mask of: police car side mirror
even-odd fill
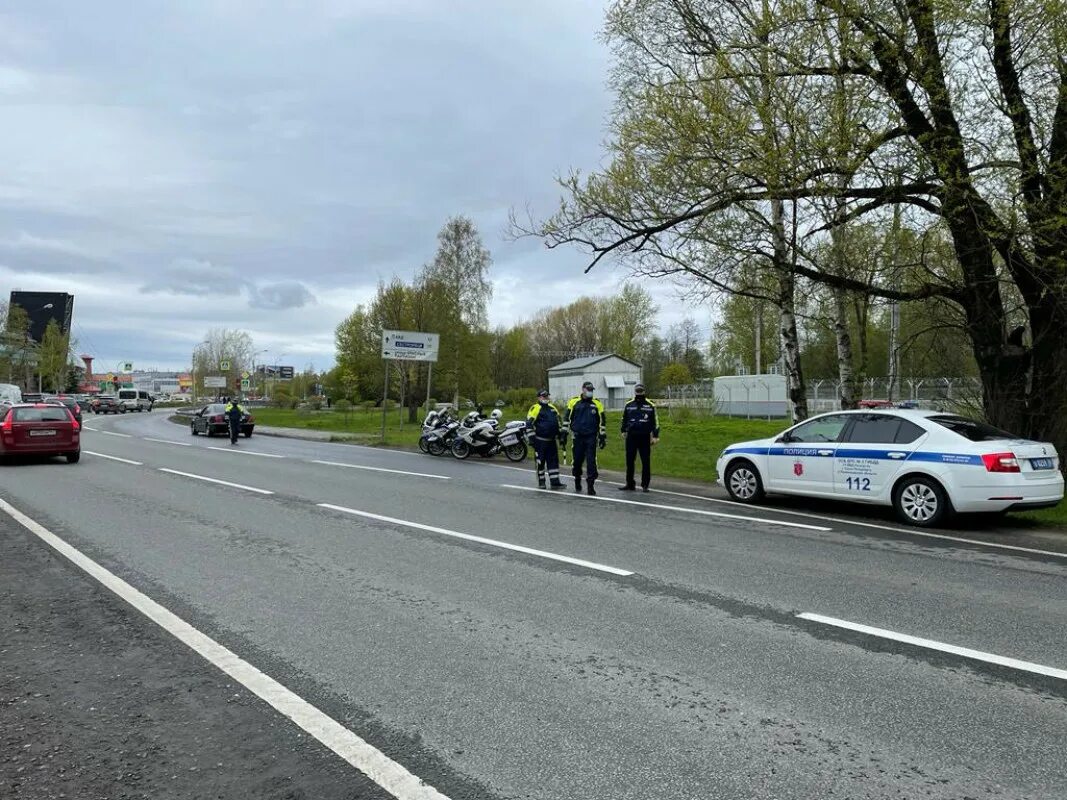
[[[788,433],[785,433],[776,439],[776,443],[788,443],[794,440],[792,436]]]

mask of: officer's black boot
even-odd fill
[[[582,489],[582,484],[581,477],[577,476],[574,479],[574,490],[576,493],[580,493]]]
[[[564,484],[558,480],[553,480],[550,485],[552,489],[559,489],[564,488]]]
[[[594,488],[594,480],[589,480],[587,486],[587,495],[591,496],[595,496],[596,492]]]

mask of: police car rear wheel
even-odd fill
[[[936,482],[925,477],[915,476],[904,479],[897,488],[894,497],[894,506],[898,516],[904,523],[922,527],[932,527],[941,522],[949,512],[949,503],[943,488]]]
[[[750,462],[742,461],[731,464],[727,469],[725,477],[725,482],[728,493],[733,500],[744,503],[756,503],[763,499],[764,491],[758,471]]]

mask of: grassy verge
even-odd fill
[[[714,464],[719,452],[729,444],[746,439],[762,438],[779,432],[787,426],[784,421],[751,420],[693,416],[686,419],[673,420],[663,412],[661,441],[654,450],[653,459],[655,473],[664,476],[708,481],[714,479]],[[350,411],[346,423],[344,415],[330,410],[317,411],[265,408],[253,410],[257,424],[310,429],[355,435],[380,442],[381,411]],[[623,441],[618,431],[619,413],[609,413],[609,439],[607,447],[598,454],[600,464],[604,469],[621,470],[625,468]],[[421,429],[421,423],[400,425],[399,414],[395,409],[387,415],[385,445],[390,446],[415,447]],[[522,418],[525,410],[514,412],[505,409],[505,420]]]
[[[666,412],[661,412],[662,439],[653,452],[654,475],[704,481],[715,480],[714,464],[719,452],[731,443],[771,436],[788,427],[785,421],[752,420],[679,414],[679,419],[671,419]],[[260,425],[311,429],[350,435],[371,444],[380,443],[381,411],[352,410],[347,416],[332,410],[321,411],[258,408],[253,411]],[[384,445],[389,446],[415,448],[422,422],[412,424],[400,422],[400,412],[393,410],[387,416]],[[599,463],[605,469],[621,471],[625,466],[623,442],[618,432],[619,415],[609,412],[609,443],[598,455]],[[1011,515],[1009,519],[1023,525],[1067,527],[1067,502],[1054,508]],[[505,420],[522,418],[525,411],[505,410]]]

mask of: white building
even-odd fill
[[[614,354],[604,354],[595,356],[578,358],[559,364],[548,369],[549,390],[557,406],[562,407],[571,398],[579,394],[583,383],[588,380],[594,384],[596,396],[604,403],[605,409],[622,409],[633,396],[634,386],[643,379],[641,365]]]

